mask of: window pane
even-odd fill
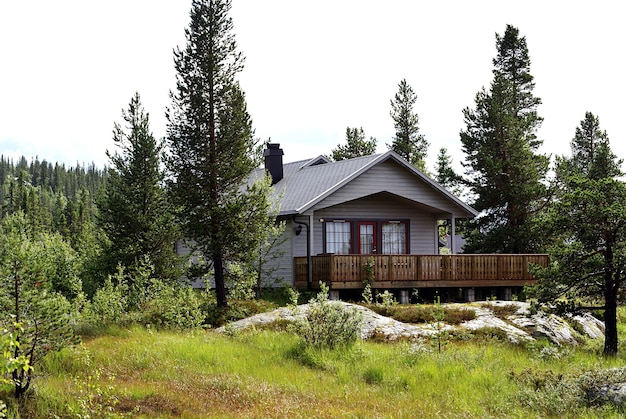
[[[406,223],[389,223],[387,222],[382,224],[382,236],[383,254],[406,254]]]
[[[374,240],[374,224],[359,224],[359,234],[360,254],[371,254],[375,253],[374,248],[375,245]]]
[[[350,224],[345,222],[340,223],[332,222],[326,222],[326,253],[345,254],[350,254],[350,239],[351,235]]]

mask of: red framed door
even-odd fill
[[[359,254],[377,254],[376,246],[377,242],[376,233],[376,222],[358,222],[358,250]]]

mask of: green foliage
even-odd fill
[[[15,375],[19,375],[19,372],[29,373],[32,369],[28,357],[24,354],[16,356],[14,355],[20,352],[19,349],[20,344],[19,339],[19,335],[25,331],[19,323],[14,323],[8,328],[1,329],[0,340],[0,353],[2,353],[0,360],[0,396],[11,391],[15,384],[12,378]],[[0,419],[3,411],[2,406],[2,401],[0,398]],[[6,410],[6,405],[3,406]]]
[[[173,243],[179,238],[179,234],[172,207],[163,188],[165,174],[161,167],[164,143],[156,140],[150,130],[148,114],[144,110],[137,92],[130,101],[128,109],[121,112],[126,125],[114,124],[113,140],[119,152],[106,151],[110,162],[109,177],[103,192],[98,201],[99,213],[98,221],[110,240],[103,254],[108,273],[113,273],[116,266],[120,264],[129,270],[147,258],[153,265],[153,275],[162,279],[177,279],[181,274],[181,261],[175,254]]]
[[[417,114],[412,111],[417,99],[417,95],[404,78],[398,85],[398,90],[391,102],[391,109],[390,114],[393,120],[396,132],[391,144],[387,144],[387,147],[397,153],[411,164],[423,171],[425,170],[425,160],[429,143],[419,131],[419,118]]]
[[[84,327],[98,329],[109,325],[134,323],[147,324],[160,329],[174,329],[181,330],[192,329],[200,327],[204,321],[206,316],[201,307],[201,299],[192,288],[184,284],[165,282],[149,276],[150,271],[139,269],[127,274],[121,265],[114,276],[109,276],[102,287],[97,290],[92,302],[85,310],[83,321],[87,323]]]
[[[328,288],[324,283],[320,283],[320,291],[315,299],[312,299],[309,303],[308,309],[303,318],[298,320],[294,324],[294,329],[296,333],[302,340],[306,346],[318,349],[330,349],[350,347],[359,339],[363,314],[354,309],[346,308],[339,302],[332,302],[328,300]]]
[[[393,293],[392,293],[387,290],[383,291],[385,292],[379,294],[376,296],[377,302],[383,309],[384,310],[389,310],[389,308],[398,304]]]
[[[445,316],[445,309],[441,306],[440,301],[438,296],[433,309],[431,312],[432,320],[430,324],[434,332],[431,336],[432,341],[434,346],[438,352],[441,352],[443,347],[444,347],[448,344],[450,336],[448,331],[444,322]]]
[[[433,321],[433,312],[437,308],[432,305],[393,305],[385,307],[381,304],[367,306],[379,314],[391,317],[395,320],[405,323],[420,324],[427,324]],[[452,325],[457,325],[475,318],[475,310],[444,306],[439,307],[444,312],[443,322]]]
[[[367,141],[364,133],[363,128],[352,128],[348,127],[346,130],[346,144],[344,145],[339,144],[336,148],[331,151],[331,160],[338,161],[375,154],[377,141],[373,136]]]
[[[66,404],[67,413],[73,417],[83,418],[100,417],[113,418],[132,417],[137,413],[134,409],[124,414],[117,413],[116,408],[120,401],[116,394],[116,388],[114,384],[115,376],[112,374],[108,374],[101,369],[94,369],[84,378],[74,377],[74,384],[76,390],[75,399],[70,403]]]
[[[225,271],[226,281],[228,288],[228,295],[230,299],[237,300],[249,300],[255,298],[255,289],[257,286],[257,274],[245,268],[248,268],[238,263],[227,262]]]
[[[466,176],[464,180],[474,198],[472,205],[481,215],[471,222],[464,251],[468,253],[533,253],[541,249],[540,233],[533,230],[531,220],[547,193],[544,183],[549,164],[549,157],[536,153],[542,142],[537,139],[536,132],[542,120],[536,112],[541,100],[533,95],[534,84],[530,69],[530,61],[525,37],[520,37],[517,28],[507,25],[504,36],[496,35],[497,56],[494,60],[494,78],[488,92],[484,87],[475,97],[475,109],[467,108],[463,110],[466,127],[460,134],[463,150],[466,155]]]
[[[174,59],[176,73],[176,90],[171,93],[172,104],[167,112],[167,142],[171,153],[166,160],[171,176],[170,189],[175,202],[180,209],[179,216],[183,223],[184,233],[195,242],[197,251],[213,263],[217,304],[222,307],[227,306],[224,265],[226,260],[234,262],[251,255],[260,241],[255,239],[266,229],[271,206],[267,176],[259,174],[257,182],[248,182],[250,175],[258,165],[260,157],[247,108],[244,94],[234,76],[243,68],[243,57],[237,50],[233,30],[232,19],[228,16],[231,6],[230,0],[201,1],[193,0],[190,14],[191,21],[186,33],[187,43],[184,50],[176,49]]]
[[[86,317],[96,325],[105,325],[117,323],[121,323],[122,318],[126,314],[128,306],[126,288],[118,282],[114,284],[110,275],[102,287],[97,290],[94,296],[91,304],[86,311]]]
[[[288,290],[289,296],[289,305],[292,307],[296,307],[299,303],[299,298],[300,296],[297,290],[293,288],[289,288]]]
[[[372,257],[368,257],[365,261],[362,267],[363,275],[364,273],[364,278],[363,282],[366,286],[370,284],[370,289],[375,279],[375,259]]]
[[[598,358],[596,349],[580,345],[570,348],[569,355],[559,358],[538,358],[536,350],[496,340],[450,342],[444,351],[437,354],[427,342],[372,343],[368,340],[359,342],[350,349],[318,350],[301,345],[298,337],[291,333],[257,329],[239,333],[235,338],[217,333],[183,333],[153,330],[135,326],[111,329],[111,333],[90,338],[80,347],[62,351],[42,364],[36,392],[29,399],[29,417],[68,417],[67,405],[75,406],[77,398],[87,399],[88,376],[96,370],[100,372],[100,380],[92,379],[92,385],[101,389],[116,401],[110,416],[126,414],[136,408],[135,417],[161,416],[199,418],[215,415],[235,418],[268,417],[387,417],[391,412],[398,417],[431,417],[441,416],[478,418],[489,417],[621,417],[624,409],[605,405],[572,404],[563,414],[549,415],[537,404],[526,404],[523,393],[540,396],[543,391],[517,377],[530,370],[539,382],[543,373],[566,378],[580,376],[582,372],[622,369],[624,358]],[[91,355],[88,363],[81,354],[84,347]],[[552,409],[561,409],[557,399]],[[334,400],[320,404],[319,400]]]
[[[154,290],[154,297],[147,301],[141,321],[146,324],[150,324],[160,328],[183,330],[199,328],[203,324],[205,317],[200,308],[201,303],[195,292],[191,287],[182,285],[178,286],[169,286],[164,284],[158,280],[154,280],[151,285]]]
[[[368,305],[371,305],[373,301],[373,295],[371,286],[368,282],[368,284],[366,284],[362,293],[362,298],[364,303]]]
[[[13,357],[19,360],[21,356],[27,356],[29,365],[34,368],[46,354],[56,351],[77,342],[71,326],[75,323],[76,315],[74,308],[61,292],[75,289],[75,275],[72,270],[71,252],[69,246],[61,249],[53,247],[63,243],[45,233],[31,235],[29,231],[28,223],[23,213],[17,212],[5,218],[0,225],[0,324],[12,334],[11,340],[15,342]],[[33,376],[31,368],[14,370],[12,374],[16,398],[21,398],[29,388]],[[20,328],[14,328],[13,324],[19,324]]]
[[[579,371],[567,374],[559,373],[552,370],[543,370],[527,369],[518,374],[512,374],[512,378],[524,386],[516,398],[518,402],[528,406],[539,413],[557,417],[570,414],[585,407],[601,407],[612,402],[601,389],[624,383],[626,379],[626,368],[613,368],[611,369],[596,369],[585,371]],[[623,406],[617,406],[622,410]]]
[[[277,285],[277,281],[274,277],[274,273],[279,267],[275,264],[272,265],[268,263],[281,257],[286,253],[281,247],[288,239],[288,235],[285,235],[286,225],[285,221],[277,221],[278,207],[272,207],[265,227],[258,230],[258,234],[255,238],[257,242],[257,246],[253,251],[249,259],[249,264],[256,275],[256,298],[266,297],[262,295],[263,289],[272,289]],[[270,187],[269,182],[264,185],[268,188],[267,194],[270,195]]]
[[[439,151],[435,169],[435,180],[441,185],[455,194],[459,195],[461,191],[461,187],[462,177],[455,172],[452,166],[452,160],[446,148],[442,147]]]
[[[557,159],[556,197],[536,224],[552,238],[550,250],[551,262],[547,268],[536,267],[535,272],[539,279],[537,286],[530,292],[541,302],[553,303],[559,299],[574,300],[581,298],[603,300],[605,307],[605,354],[614,355],[618,351],[617,330],[617,313],[618,293],[625,281],[626,255],[626,187],[621,179],[616,178],[620,175],[621,161],[612,153],[606,132],[600,131],[598,119],[588,112],[578,129],[572,142],[572,156]]]

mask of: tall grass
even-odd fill
[[[192,418],[219,417],[365,417],[411,418],[416,417],[560,417],[561,413],[543,407],[542,401],[524,405],[528,400],[529,383],[544,376],[564,376],[582,371],[622,365],[625,358],[605,359],[586,348],[566,350],[556,349],[558,356],[540,356],[542,346],[530,347],[515,346],[501,341],[453,342],[441,353],[432,351],[427,343],[383,343],[361,342],[353,347],[336,350],[315,349],[301,345],[298,338],[288,333],[267,330],[246,332],[230,336],[208,332],[181,333],[152,331],[137,327],[86,340],[81,347],[66,350],[46,359],[44,375],[37,380],[34,395],[28,401],[22,417],[66,417],[84,415],[81,417],[187,417]],[[578,417],[617,416],[619,409],[578,406],[564,416]]]

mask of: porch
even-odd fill
[[[319,281],[324,281],[333,290],[362,289],[368,277],[368,271],[371,271],[371,286],[375,289],[447,288],[494,287],[520,287],[533,284],[535,280],[529,271],[532,264],[547,266],[549,259],[548,254],[464,254],[442,255],[355,255],[325,254],[311,257],[312,261],[311,284],[313,288],[319,288]],[[295,257],[295,286],[302,289],[307,287],[308,269],[306,257]]]

